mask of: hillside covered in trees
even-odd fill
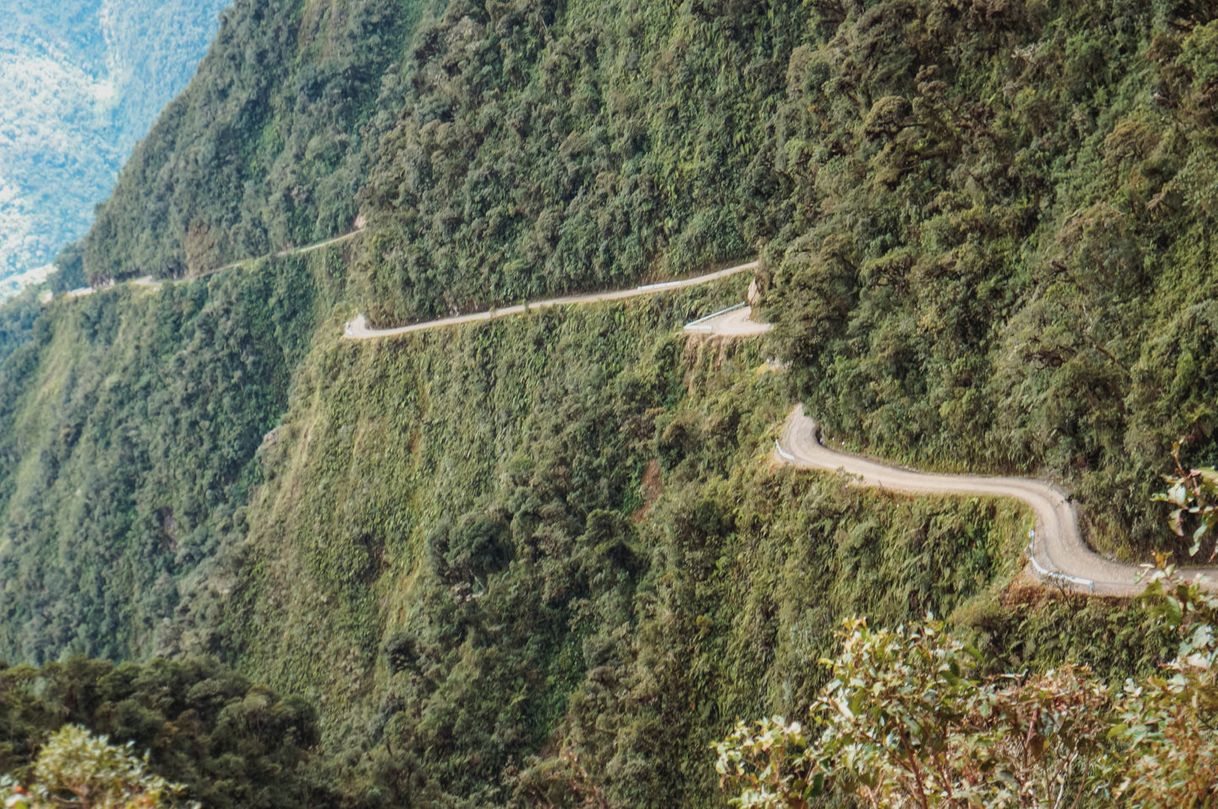
[[[839,654],[842,621],[860,615],[881,629],[940,615],[986,660],[982,677],[1085,663],[1099,683],[1148,676],[1179,651],[1170,620],[1140,607],[1031,589],[1018,579],[1030,517],[1011,503],[972,498],[898,498],[772,465],[769,450],[791,403],[801,401],[843,445],[926,467],[1041,475],[1074,492],[1094,546],[1128,560],[1174,544],[1157,503],[1176,440],[1187,463],[1213,462],[1217,358],[1213,256],[1218,10],[1201,3],[894,0],[806,3],[795,0],[428,0],[236,2],[197,78],[141,144],[70,268],[94,281],[150,275],[183,280],[155,290],[126,285],[79,300],[19,301],[0,312],[0,657],[44,665],[70,654],[125,660],[209,656],[316,709],[316,738],[307,751],[367,805],[717,806],[724,802],[712,748],[742,720],[803,713],[832,678],[816,661]],[[357,311],[384,326],[558,294],[650,282],[757,255],[770,337],[747,343],[686,338],[680,324],[744,297],[747,278],[619,304],[536,312],[490,324],[358,345],[339,336]],[[273,254],[352,231],[357,238],[305,255]]]

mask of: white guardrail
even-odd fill
[[[780,442],[776,440],[775,443],[775,448],[778,455],[789,463],[795,463],[797,459],[794,455],[783,448]]]
[[[1035,554],[1035,531],[1030,529],[1029,534],[1030,540],[1026,552],[1028,559],[1037,575],[1043,579],[1063,584],[1084,588],[1090,593],[1095,593],[1095,581],[1067,574],[1047,568],[1038,561]]]
[[[635,289],[640,292],[656,291],[679,286],[684,282],[677,280],[679,281],[670,281],[662,282],[639,286]]]
[[[713,331],[713,327],[706,326],[702,325],[713,319],[729,313],[743,309],[747,307],[748,303],[739,303],[734,305],[712,313],[703,317],[686,324],[683,328],[684,331],[702,331],[709,332]]]

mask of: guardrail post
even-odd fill
[[[684,330],[691,330],[691,328],[696,327],[712,319],[728,313],[742,309],[749,305],[746,303],[741,303],[725,308],[685,324]]]

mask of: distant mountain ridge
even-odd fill
[[[0,13],[0,280],[27,273],[51,262],[58,251],[89,229],[95,205],[108,195],[122,164],[164,106],[187,84],[219,26],[219,15],[229,0],[149,2],[138,0],[71,0],[58,4],[16,4]]]

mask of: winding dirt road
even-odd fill
[[[1034,540],[1029,551],[1029,565],[1038,578],[1071,590],[1109,596],[1129,597],[1141,593],[1146,585],[1147,568],[1119,563],[1096,554],[1083,541],[1075,506],[1064,492],[1045,481],[1022,478],[940,474],[915,471],[830,449],[821,442],[818,427],[799,406],[790,414],[775,451],[781,460],[798,468],[838,472],[855,477],[860,485],[909,494],[931,494],[996,496],[1019,500],[1032,509],[1036,522]],[[1208,567],[1180,571],[1186,578],[1201,582],[1206,589],[1218,590],[1218,568]]]
[[[1064,589],[1108,596],[1127,597],[1139,594],[1146,587],[1147,567],[1123,564],[1100,556],[1087,546],[1081,534],[1076,508],[1065,493],[1053,485],[1037,479],[940,474],[915,471],[827,448],[821,441],[818,426],[798,406],[788,418],[774,452],[781,461],[801,469],[836,472],[854,476],[860,485],[909,494],[1000,497],[1017,499],[1031,508],[1035,516],[1035,527],[1028,550],[1029,566],[1038,579]],[[370,328],[362,314],[346,324],[343,339],[358,341],[395,337],[472,323],[486,322],[546,308],[618,301],[708,284],[759,268],[757,260],[703,275],[622,290],[560,297],[386,329]],[[750,307],[741,304],[686,324],[685,333],[730,337],[763,336],[773,326],[752,320]],[[1181,570],[1183,577],[1200,582],[1205,588],[1218,591],[1218,566]],[[277,257],[305,254],[347,241],[363,232],[358,230],[320,243],[275,253]],[[146,277],[129,280],[133,286],[156,289],[167,282]],[[64,294],[69,298],[84,297],[100,290],[87,287]],[[211,272],[234,268],[255,260],[248,259]]]
[[[1075,505],[1066,493],[1046,481],[1025,478],[960,475],[921,472],[830,449],[821,442],[818,426],[798,405],[787,420],[775,450],[778,459],[797,468],[853,475],[858,485],[914,495],[984,496],[1016,499],[1030,508],[1036,518],[1028,549],[1029,571],[1044,584],[1072,591],[1112,597],[1132,597],[1144,591],[1150,571],[1149,567],[1119,563],[1097,554],[1088,547],[1083,538]],[[388,338],[471,323],[484,322],[549,307],[620,300],[713,282],[758,267],[757,261],[705,275],[621,291],[558,298],[387,329],[370,329],[362,315],[347,324],[344,337],[350,340]],[[684,327],[685,334],[736,337],[760,336],[770,331],[773,325],[752,321],[751,308],[742,303],[691,322]],[[1183,569],[1181,575],[1211,590],[1218,590],[1218,566]]]
[[[298,248],[293,248],[276,252],[273,256],[282,258],[297,255],[303,255],[340,244],[344,243],[354,238],[363,232],[363,228],[359,227],[351,232],[320,242]]]
[[[311,253],[329,247],[344,243],[363,233],[363,228],[359,227],[351,232],[320,242],[297,248],[282,250],[263,256],[247,258],[187,278],[177,279],[157,279],[150,276],[143,276],[127,280],[121,283],[144,289],[157,290],[169,283],[189,282],[194,280],[241,267],[264,258],[283,258]],[[112,282],[100,287],[83,287],[63,293],[61,297],[67,299],[76,299],[86,297],[101,291],[117,288],[121,285]]]
[[[754,261],[748,263],[694,277],[640,286],[631,289],[560,297],[424,322],[398,327],[377,329],[369,327],[365,316],[361,314],[345,325],[343,337],[349,340],[366,340],[389,338],[472,323],[485,322],[548,308],[617,301],[698,286],[757,269],[760,262]]]

